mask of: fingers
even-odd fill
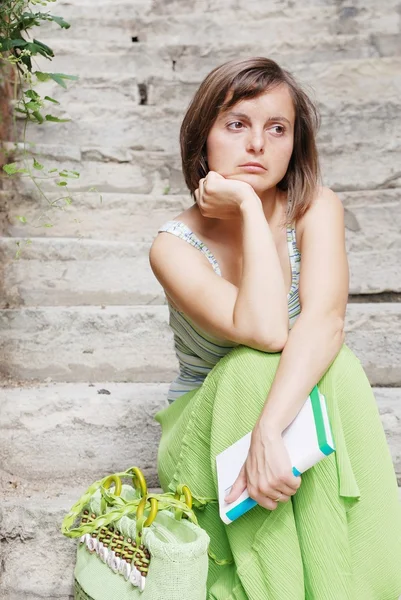
[[[296,489],[280,481],[273,478],[268,484],[267,481],[263,484],[253,485],[250,482],[247,487],[249,495],[254,500],[260,505],[270,510],[274,510],[278,505],[280,503],[287,503],[295,493],[301,484],[301,477],[296,477]],[[286,478],[287,482],[290,478]]]
[[[238,499],[247,486],[246,481],[245,464],[244,464],[236,480],[229,493],[225,498],[225,502],[229,503],[233,502]]]
[[[204,193],[205,189],[205,178],[203,178],[199,180],[199,188],[201,196],[202,197]]]

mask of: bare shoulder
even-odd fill
[[[170,269],[176,269],[178,263],[182,266],[189,267],[193,261],[204,264],[212,268],[207,258],[190,244],[176,235],[171,235],[169,232],[161,231],[155,237],[149,251],[149,260],[153,271],[156,276],[163,285]],[[198,212],[195,206],[192,206],[170,220],[184,223],[188,227],[197,235],[200,226]]]
[[[328,187],[320,186],[318,192],[312,202],[305,214],[301,217],[296,226],[297,236],[301,244],[304,233],[312,229],[320,228],[324,231],[329,226],[336,228],[344,229],[344,208],[341,200],[337,194]]]

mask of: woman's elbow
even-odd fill
[[[288,329],[274,333],[276,334],[270,335],[266,338],[260,339],[261,348],[263,351],[272,353],[281,352],[284,348],[287,342],[289,333]]]

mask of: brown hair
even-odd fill
[[[290,73],[282,68],[273,60],[262,57],[251,58],[230,61],[214,69],[203,81],[194,96],[184,117],[180,131],[180,142],[183,173],[192,197],[199,184],[199,180],[207,175],[209,169],[207,164],[206,143],[209,132],[220,112],[227,110],[241,100],[255,97],[283,83],[288,85],[295,109],[294,147],[286,174],[276,186],[281,190],[288,191],[288,204],[287,221],[293,222],[300,218],[306,211],[316,194],[320,178],[319,162],[316,144],[316,133],[319,126],[319,115],[315,105]],[[224,103],[229,91],[231,96],[228,102]]]

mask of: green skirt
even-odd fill
[[[280,355],[261,352],[245,346],[239,346],[223,357],[208,375],[200,388],[184,394],[154,416],[163,429],[158,452],[158,475],[163,491],[175,491],[177,483],[186,483],[202,505],[195,509],[200,524],[210,536],[207,600],[397,600],[401,594],[401,509],[395,472],[374,395],[360,362],[345,344],[318,385],[326,398],[337,451],[303,474],[301,487],[289,501],[270,511],[258,505],[229,526],[222,523],[218,512],[215,458],[218,453],[252,430],[261,412],[278,366]]]

